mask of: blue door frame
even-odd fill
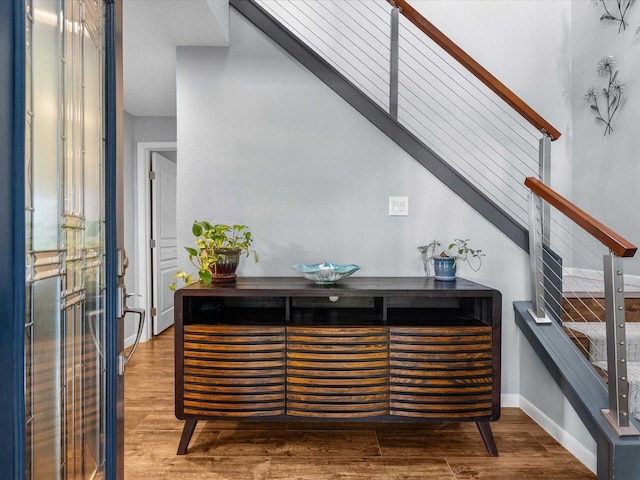
[[[2,270],[0,279],[0,400],[0,479],[24,480],[25,475],[24,345],[25,291],[25,68],[25,0],[0,1],[0,226],[0,263]],[[106,410],[106,460],[105,479],[113,480],[117,479],[117,430],[116,407],[117,363],[116,282],[117,264],[116,226],[117,144],[117,108],[122,108],[117,103],[116,61],[115,46],[121,33],[114,0],[106,0],[105,52],[106,98],[105,187],[106,251],[107,312],[106,335],[107,367]]]
[[[124,477],[122,458],[118,458],[118,450],[123,448],[124,442],[123,434],[123,419],[118,419],[118,391],[122,380],[118,374],[118,305],[117,296],[118,254],[118,214],[117,210],[118,182],[118,162],[123,152],[118,150],[122,144],[122,126],[123,106],[119,100],[122,96],[121,87],[121,58],[118,53],[122,40],[122,0],[105,0],[105,161],[105,240],[106,260],[105,264],[106,298],[106,321],[105,342],[106,362],[105,459],[105,480],[115,480],[120,476]]]
[[[0,226],[0,263],[3,272],[0,276],[0,366],[0,389],[0,444],[4,446],[0,451],[0,479],[24,479],[25,425],[24,416],[24,360],[25,276],[25,244],[24,209],[25,183],[24,179],[25,111],[24,93],[25,83],[24,53],[25,45],[25,9],[24,0],[0,1]]]

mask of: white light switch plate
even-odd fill
[[[408,216],[408,197],[389,197],[389,216]]]

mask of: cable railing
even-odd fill
[[[513,217],[526,226],[527,210],[526,192],[521,188],[522,178],[539,173],[538,150],[539,134],[512,112],[489,90],[450,58],[436,45],[427,43],[420,31],[407,21],[400,21],[401,32],[406,32],[409,41],[401,41],[399,121],[410,128],[420,139],[477,186]]]
[[[624,262],[635,255],[637,247],[573,204],[536,178],[528,177],[524,183],[530,190],[530,246],[531,278],[533,306],[530,312],[536,323],[560,322],[569,336],[594,366],[594,374],[599,374],[607,381],[609,392],[609,406],[603,413],[620,435],[639,435],[629,420],[631,414],[640,417],[640,323],[626,323],[626,306],[634,297],[640,299],[640,279],[624,275]],[[546,222],[543,201],[551,207],[551,219]]]
[[[402,14],[426,35],[441,47],[452,57],[508,104],[539,131],[543,131],[555,140],[560,136],[560,132],[556,129],[503,84],[495,77],[420,14],[405,0],[386,0],[391,4],[401,10]]]
[[[368,2],[340,2],[330,1],[326,2],[287,0],[258,0],[256,3],[330,64],[383,108],[388,105],[389,54],[388,35],[388,19],[384,22],[370,6],[362,6]],[[382,33],[386,29],[386,38]],[[375,6],[380,7],[376,2]]]
[[[255,0],[259,6],[319,55],[383,109],[387,111],[404,127],[523,227],[528,223],[527,192],[522,183],[523,177],[540,175],[544,180],[549,167],[549,148],[542,146],[561,135],[558,131],[403,0],[392,2],[381,0],[326,1],[298,0]],[[542,149],[548,154],[543,159]]]

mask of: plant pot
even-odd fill
[[[236,271],[239,264],[241,249],[233,249],[223,248],[215,251],[219,256],[215,264],[209,266],[212,277],[212,283],[228,283],[236,281]]]
[[[456,277],[456,265],[455,258],[451,257],[434,257],[433,260],[434,263],[435,279],[441,281],[455,281]]]

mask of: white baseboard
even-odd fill
[[[574,437],[557,424],[540,410],[524,398],[518,395],[520,402],[520,408],[566,449],[595,474],[597,471],[597,451],[592,451],[586,447]]]
[[[520,403],[521,405],[520,398],[521,398],[519,394],[501,394],[501,406],[504,407],[513,407],[520,408]]]

